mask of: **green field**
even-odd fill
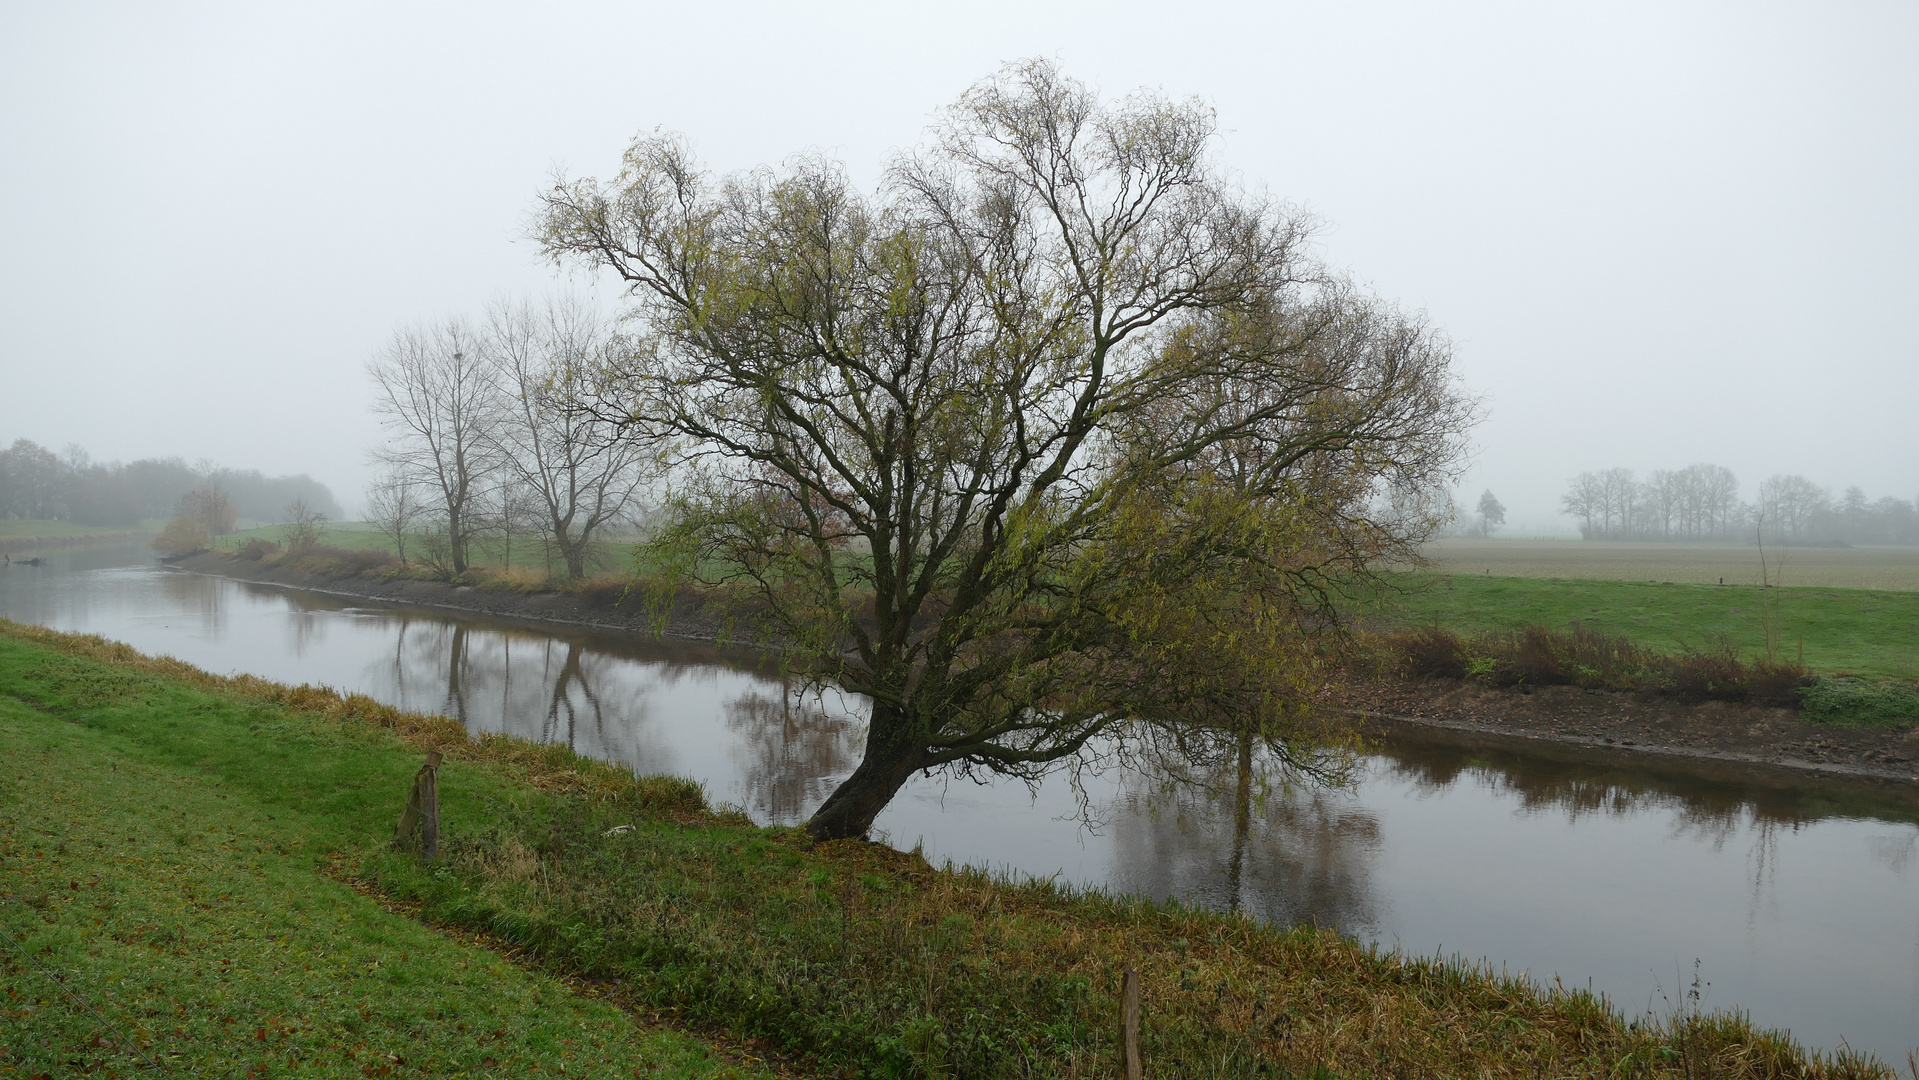
[[[387,829],[418,758],[391,735],[315,724],[278,709],[206,693],[98,663],[64,657],[0,636],[0,905],[0,1030],[0,1075],[390,1076],[597,1076],[732,1077],[768,1075],[728,1064],[701,1042],[673,1032],[638,1027],[627,1014],[383,908],[318,871],[331,852],[358,849]],[[527,792],[458,762],[446,766],[449,813],[468,815],[484,800],[525,803]]]
[[[1656,650],[1711,649],[1723,638],[1737,644],[1748,658],[1765,655],[1762,589],[1755,585],[1726,586],[1635,581],[1485,576],[1468,574],[1404,574],[1394,580],[1404,591],[1355,609],[1368,621],[1392,625],[1436,625],[1465,635],[1512,630],[1533,623],[1561,629],[1576,621]],[[1789,587],[1775,590],[1777,635],[1782,659],[1802,659],[1816,673],[1903,679],[1919,678],[1919,591]]]
[[[1755,545],[1577,541],[1477,540],[1441,540],[1424,549],[1435,570],[1445,574],[1505,577],[1563,578],[1701,584],[1760,585],[1760,551]],[[1821,587],[1919,591],[1919,547],[1801,548],[1767,548],[1768,577],[1774,584],[1789,587]]]

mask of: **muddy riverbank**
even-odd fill
[[[241,558],[220,551],[190,556],[173,564],[180,570],[218,575],[252,583],[284,586],[310,592],[403,605],[448,609],[498,618],[528,620],[609,631],[745,646],[752,645],[720,614],[708,609],[693,590],[682,591],[664,620],[637,595],[618,588],[594,587],[581,590],[547,590],[529,591],[391,576],[378,571],[357,574],[323,573]]]
[[[1416,681],[1380,680],[1344,687],[1333,704],[1354,711],[1382,734],[1399,727],[1431,729],[1627,754],[1711,762],[1720,768],[1802,771],[1906,785],[1919,783],[1919,729],[1839,726],[1802,721],[1792,710],[1715,702],[1688,704],[1640,695],[1588,691],[1566,686],[1540,687],[1528,693],[1441,680]],[[615,589],[528,592],[368,574],[324,574],[208,552],[179,562],[180,569],[320,593],[395,604],[442,608],[499,618],[520,619],[640,635],[746,645],[735,628],[690,592],[682,593],[664,622],[646,610],[638,597]]]

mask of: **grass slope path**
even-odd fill
[[[406,918],[489,934],[541,962],[697,1024],[766,1042],[846,1076],[1103,1077],[1112,1076],[1118,974],[1135,967],[1147,986],[1143,1044],[1153,1077],[1891,1077],[1876,1061],[1813,1055],[1733,1014],[1691,1012],[1627,1021],[1602,998],[1458,963],[1379,952],[1326,932],[930,867],[917,857],[854,841],[812,845],[799,830],[758,829],[737,815],[711,814],[685,781],[640,778],[555,748],[466,736],[457,724],[322,690],[218,677],[105,642],[0,622],[0,869],[7,1072],[219,1075],[378,1075],[755,1076],[684,1036],[636,1029],[617,1012]],[[398,796],[425,746],[442,748],[443,860],[429,868],[383,844]],[[373,883],[385,905],[316,871]]]
[[[726,1060],[694,1038],[669,1030],[640,1028],[622,1011],[397,914],[315,871],[330,850],[356,844],[385,824],[416,756],[378,729],[327,731],[258,702],[217,697],[120,667],[61,655],[0,635],[0,934],[0,1076],[138,1075],[231,1076],[760,1077],[766,1071]],[[479,777],[461,775],[459,787],[472,792]]]

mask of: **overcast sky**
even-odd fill
[[[1748,488],[1775,471],[1912,499],[1919,478],[1919,3],[1271,3],[1236,5],[981,3],[961,4],[652,4],[260,5],[5,3],[0,15],[0,438],[86,446],[98,460],[174,454],[273,473],[310,472],[356,508],[368,475],[363,452],[377,437],[363,365],[399,324],[477,310],[490,299],[565,287],[522,237],[534,196],[554,171],[606,176],[633,135],[660,127],[684,131],[716,169],[738,169],[824,148],[869,182],[957,94],[1007,60],[1045,54],[1110,94],[1148,85],[1216,107],[1226,165],[1322,218],[1325,257],[1450,332],[1464,381],[1488,403],[1469,495],[1491,486],[1521,528],[1552,527],[1565,479],[1584,468],[1727,464]]]

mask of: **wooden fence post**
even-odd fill
[[[1143,1080],[1143,1062],[1140,1050],[1139,1037],[1141,1002],[1141,980],[1138,972],[1130,968],[1123,971],[1121,995],[1120,1037],[1122,1080]]]
[[[421,837],[422,858],[430,860],[437,856],[439,813],[437,801],[437,768],[443,759],[442,754],[435,749],[427,752],[426,764],[415,775],[414,782],[396,829],[395,844],[405,845],[410,844],[413,834],[417,829]]]

